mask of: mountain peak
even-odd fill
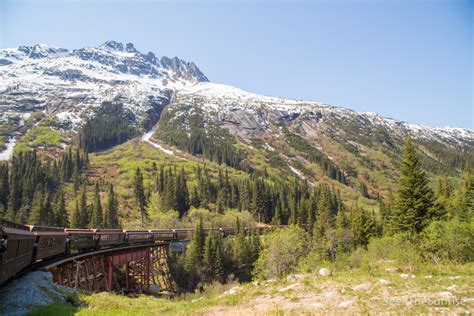
[[[17,50],[22,52],[30,58],[34,59],[50,57],[61,55],[68,53],[68,50],[64,48],[56,47],[52,47],[45,44],[36,44],[32,46],[19,46]]]
[[[108,40],[99,46],[99,48],[102,48],[107,50],[116,51],[124,51],[124,44],[120,42],[112,40]]]
[[[108,40],[99,46],[99,48],[105,49],[110,51],[133,52],[138,52],[135,47],[133,43],[126,43],[126,44],[113,40]]]

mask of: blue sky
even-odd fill
[[[456,126],[474,129],[473,105],[473,23],[474,1],[443,0],[431,1],[374,0],[370,1],[207,1],[46,1],[0,0],[0,47],[13,47],[26,44],[44,43],[71,48],[96,46],[109,39],[132,43],[143,52],[152,51],[159,55],[175,56],[194,61],[211,81],[233,85],[252,92],[298,99],[310,99],[362,111],[368,111],[407,121],[436,126]]]

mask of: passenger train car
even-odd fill
[[[139,245],[152,243],[177,241],[190,239],[195,229],[168,229],[146,230],[98,229],[85,229],[57,228],[38,226],[21,225],[4,219],[0,219],[0,285],[26,268],[34,264],[73,254],[114,247]],[[204,232],[207,236],[212,230],[225,236],[235,234],[234,228],[205,228]]]
[[[33,254],[35,239],[34,233],[30,232],[29,227],[0,219],[0,285],[12,276],[30,265],[33,259]]]

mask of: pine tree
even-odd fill
[[[215,243],[215,248],[213,270],[213,275],[216,281],[223,283],[224,279],[224,262],[222,245],[222,241],[218,238],[214,237],[216,239],[217,239]]]
[[[55,197],[53,210],[54,214],[55,220],[54,226],[59,227],[67,227],[69,226],[68,215],[66,208],[64,196],[64,192],[62,188],[63,187],[59,187]]]
[[[101,202],[98,182],[96,182],[95,186],[94,197],[94,201],[92,207],[90,226],[94,228],[101,228],[103,223],[103,215]]]
[[[143,183],[143,177],[139,167],[137,167],[135,174],[134,191],[136,204],[140,213],[142,225],[145,223],[146,215],[147,217],[146,210],[147,204]]]
[[[349,242],[347,238],[347,219],[343,211],[339,211],[337,214],[336,219],[336,249],[337,253],[345,253],[349,251],[350,247]]]
[[[182,216],[188,211],[189,207],[189,194],[187,186],[186,175],[184,169],[185,168],[182,168],[176,182],[176,209],[179,213],[181,217]]]
[[[71,227],[74,228],[79,228],[83,227],[82,224],[82,215],[80,211],[79,204],[78,200],[76,198],[75,207],[71,217]]]
[[[391,216],[390,223],[390,231],[393,233],[403,231],[414,233],[418,233],[434,218],[438,216],[433,205],[433,193],[429,186],[425,173],[422,169],[413,144],[411,138],[408,138],[404,152],[404,157],[400,171],[400,177],[398,183],[398,193]]]
[[[188,288],[192,289],[202,277],[203,271],[202,273],[203,265],[202,263],[203,259],[203,254],[205,238],[203,228],[202,220],[200,218],[196,224],[192,240],[187,246],[185,255],[184,260],[184,269],[188,276]]]
[[[34,196],[30,215],[28,220],[31,225],[44,225],[44,198],[42,190],[38,189],[35,193]]]
[[[281,208],[281,203],[277,202],[275,208],[275,209],[271,224],[272,223],[274,225],[280,225],[282,224],[281,213],[282,213]]]
[[[114,192],[113,186],[111,183],[109,186],[109,190],[107,204],[106,212],[105,227],[110,228],[118,228],[119,226],[118,213],[118,209],[116,195]]]
[[[474,215],[474,175],[469,165],[467,165],[464,172],[464,180],[463,185],[460,191],[460,200],[456,208],[457,210],[456,215],[459,220],[468,222]]]
[[[84,185],[81,191],[81,193],[79,203],[79,207],[80,221],[78,227],[79,228],[85,228],[87,227],[90,220],[89,219],[89,213],[87,203],[87,197],[86,186]]]

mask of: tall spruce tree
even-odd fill
[[[55,223],[54,223],[56,227],[69,227],[68,213],[67,212],[65,201],[63,188],[61,187],[60,186],[55,196],[53,210],[55,221]]]
[[[111,184],[110,183],[109,188],[107,204],[105,220],[105,227],[112,228],[119,228],[118,212],[118,208],[116,195],[114,192],[113,185]]]
[[[71,219],[71,227],[74,228],[81,228],[82,226],[82,218],[79,206],[78,198],[75,202],[75,207],[72,214]]]
[[[147,203],[144,189],[143,180],[143,176],[139,167],[138,166],[135,173],[134,184],[134,189],[135,199],[138,210],[140,213],[142,225],[146,222],[145,221],[147,215],[146,211]]]
[[[429,222],[438,215],[433,204],[433,193],[428,184],[428,180],[423,169],[417,155],[411,138],[408,138],[404,152],[404,156],[401,167],[396,200],[392,212],[390,220],[390,231],[394,233],[402,231],[404,232],[419,233]]]
[[[95,183],[94,198],[91,213],[91,217],[90,226],[94,228],[101,228],[103,225],[103,215],[101,201],[100,197],[99,184],[98,182]]]
[[[32,206],[31,211],[28,222],[32,225],[43,225],[45,224],[44,220],[45,216],[44,211],[44,196],[42,191],[39,187],[35,192],[34,194]]]
[[[87,195],[86,186],[84,185],[81,191],[79,202],[79,211],[80,219],[79,223],[78,228],[85,228],[88,226],[89,220],[89,214],[87,202]]]
[[[460,196],[458,205],[456,209],[457,209],[456,215],[459,220],[468,222],[470,220],[474,217],[474,175],[469,165],[467,165],[464,172],[464,180],[463,185],[460,191]]]

